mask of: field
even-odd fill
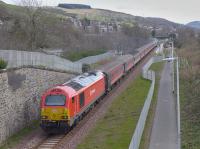
[[[149,111],[149,112],[146,123],[142,138],[140,145],[140,149],[148,149],[149,142],[151,133],[151,129],[153,124],[154,115],[156,107],[158,91],[160,78],[161,72],[163,68],[163,64],[165,63],[159,62],[161,63],[156,63],[151,66],[150,69],[156,72],[156,77],[154,93],[151,105]]]
[[[121,149],[128,148],[129,145],[140,114],[142,108],[149,89],[151,82],[147,80],[142,79],[141,77],[137,77],[134,81],[130,83],[129,87],[115,100],[114,101],[106,114],[102,119],[100,119],[96,126],[91,131],[87,137],[83,140],[81,144],[79,144],[78,149],[110,149],[111,147],[114,149]]]

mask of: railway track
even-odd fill
[[[86,123],[90,118],[91,116],[95,114],[102,105],[105,104],[103,101],[101,101],[96,105],[95,105],[93,109],[86,114],[84,118],[80,121],[78,122],[77,126],[76,126],[66,134],[51,135],[47,136],[47,138],[43,140],[40,144],[33,148],[34,149],[57,149],[57,147],[60,148],[58,147],[60,142],[62,142],[63,138],[65,140],[71,140],[69,139],[73,137],[77,134],[75,133],[80,130]],[[110,92],[101,100],[103,100],[107,97],[112,95],[112,93]],[[67,147],[67,148],[71,149],[72,145],[73,146],[70,142]],[[112,92],[120,86],[118,84]]]
[[[64,135],[53,135],[49,136],[36,147],[34,148],[37,149],[52,149],[66,136]]]
[[[93,126],[92,123],[96,123],[96,122],[98,115],[103,115],[104,111],[105,110],[101,110],[103,106],[106,110],[108,107],[106,107],[112,103],[112,101],[108,98],[114,98],[113,95],[115,95],[121,87],[119,87],[124,85],[118,85],[102,99],[105,101],[102,101],[98,104],[87,114],[85,116],[77,125],[76,127],[75,127],[70,131],[66,134],[62,135],[55,135],[47,136],[47,138],[42,141],[37,147],[34,147],[34,149],[62,149],[64,148],[69,149],[73,149],[77,146],[75,145],[81,141],[79,140],[77,140],[77,138],[81,138],[85,136],[86,135],[85,131],[91,129],[92,125]],[[151,53],[145,58],[146,59],[142,61],[137,68],[132,71],[126,77],[122,79],[123,81],[119,84],[127,84],[130,78],[132,78],[135,74],[135,73],[139,74],[139,70],[142,65],[151,57]],[[91,125],[87,125],[88,121],[92,121],[91,124]],[[97,114],[95,114],[99,112],[100,110],[102,114]],[[125,88],[125,85],[124,87],[121,88]]]

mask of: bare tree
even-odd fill
[[[36,48],[37,48],[37,40],[38,34],[40,34],[41,17],[43,12],[42,11],[41,4],[42,6],[42,1],[34,0],[21,0],[21,5],[25,8],[26,20],[25,18],[26,30],[27,34],[29,38],[28,39],[28,44],[30,49],[32,50]]]

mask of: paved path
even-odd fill
[[[167,62],[162,73],[159,90],[158,93],[158,100],[153,125],[150,141],[150,144],[149,149],[177,149],[177,127],[176,114],[175,99],[173,98],[172,89],[171,70],[171,63]]]

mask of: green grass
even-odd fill
[[[2,146],[0,146],[0,149],[8,149],[16,146],[20,141],[21,140],[32,131],[39,127],[39,121],[34,121],[29,127],[25,127],[25,128],[21,130],[17,133],[14,135],[10,137],[4,142]]]
[[[106,50],[82,50],[78,51],[73,51],[64,53],[63,57],[64,57],[69,60],[74,61],[80,60],[81,59],[85,57],[97,55],[102,54],[106,52]]]
[[[161,72],[163,68],[164,63],[163,62],[160,62],[152,64],[150,68],[148,69],[155,71],[157,79],[158,78],[160,78],[160,75],[159,75]]]
[[[163,68],[163,64],[165,63],[161,62],[158,62],[160,63],[156,63],[151,66],[150,69],[156,72],[156,78],[154,92],[151,104],[149,111],[149,112],[146,123],[143,134],[140,145],[140,149],[148,149],[150,139],[152,124],[153,126],[153,121],[156,107],[158,92],[160,78],[161,72]]]
[[[87,137],[83,140],[81,144],[79,144],[77,149],[124,149],[128,148],[135,128],[138,120],[145,100],[151,83],[150,81],[142,79],[141,77],[137,77],[134,82],[130,82],[130,84],[126,90],[122,92],[122,94],[118,97],[114,101],[103,118],[99,120],[96,126],[92,129]]]
[[[0,69],[5,69],[7,66],[7,62],[0,58]]]
[[[113,57],[108,57],[110,58],[106,58],[102,60],[97,62],[90,65],[91,69],[97,69],[101,66],[111,62],[117,59]]]

